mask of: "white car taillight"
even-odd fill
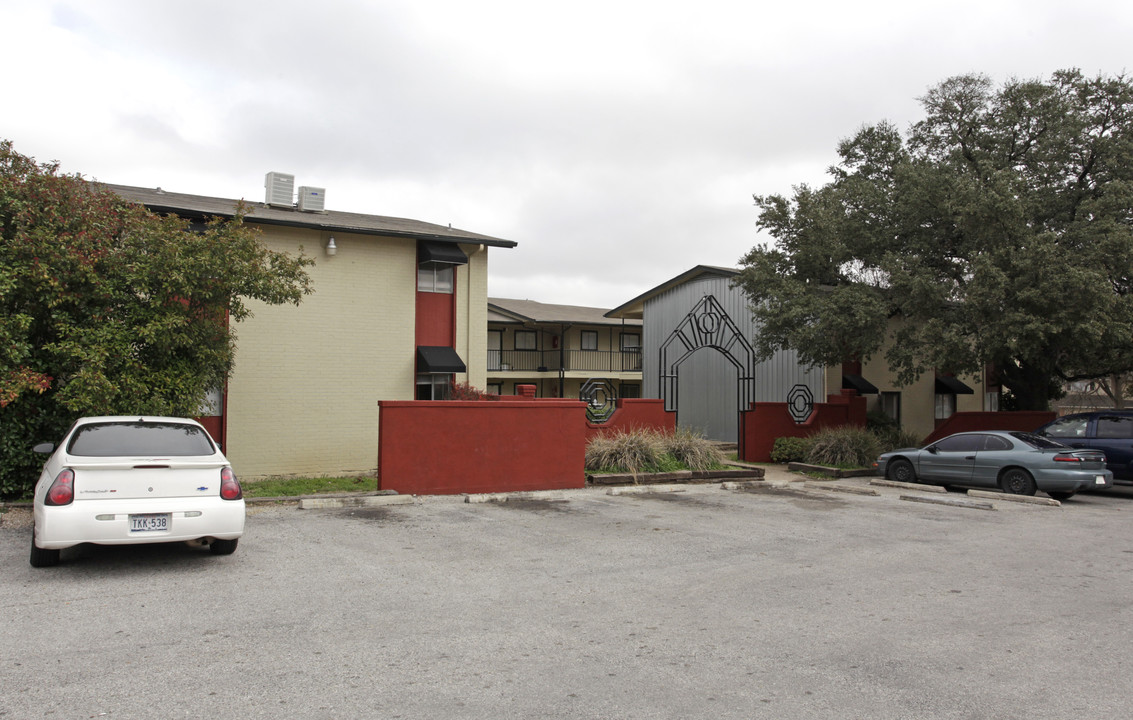
[[[74,471],[68,468],[64,468],[58,474],[47,491],[44,504],[50,506],[60,506],[70,504],[74,498]]]
[[[229,500],[238,500],[242,498],[242,490],[233,470],[229,467],[224,467],[221,471],[221,476],[220,495],[222,499]]]

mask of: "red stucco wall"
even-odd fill
[[[600,424],[587,423],[587,441],[597,435],[632,431],[632,430],[649,428],[671,433],[676,430],[676,414],[664,410],[664,401],[659,399],[622,399],[617,401],[616,409],[606,423]]]
[[[1032,431],[1057,417],[1057,413],[1052,411],[1014,411],[1010,412],[956,412],[922,442],[926,445],[952,434],[960,432],[990,430],[1009,430]]]
[[[740,459],[750,462],[770,462],[775,439],[781,437],[806,437],[823,428],[850,425],[866,427],[866,398],[854,394],[829,395],[826,403],[815,403],[812,415],[803,423],[798,425],[790,415],[788,403],[774,403],[768,402],[752,403],[751,410],[741,413],[741,441],[738,454]]]
[[[380,401],[379,486],[406,494],[446,494],[577,488],[585,486],[584,464],[587,426],[583,401],[550,399],[536,400],[495,401]]]

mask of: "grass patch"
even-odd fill
[[[377,487],[377,478],[364,476],[330,477],[308,478],[304,477],[289,478],[270,478],[253,481],[243,481],[241,485],[245,497],[288,497],[326,493],[375,491]]]

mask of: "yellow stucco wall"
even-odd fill
[[[240,476],[251,478],[273,475],[370,473],[378,467],[378,400],[410,400],[415,392],[416,241],[410,239],[388,238],[265,226],[262,240],[272,250],[296,253],[302,245],[317,263],[309,269],[315,291],[298,306],[251,303],[254,316],[233,326],[237,337],[236,363],[228,388],[226,453]],[[486,285],[487,253],[474,246],[461,246],[471,255],[469,266],[457,271],[457,351],[469,366],[471,376],[483,378],[486,361]],[[328,258],[323,248],[332,233],[339,252]],[[477,329],[469,331],[470,319]]]
[[[884,355],[889,346],[889,340],[879,353],[862,363],[862,376],[877,387],[880,392],[901,392],[901,424],[903,429],[914,433],[923,438],[935,430],[935,376],[931,371],[923,375],[916,381],[908,385],[897,385],[896,374],[889,370]],[[956,411],[984,411],[985,387],[983,373],[971,375],[957,375],[958,379],[974,390],[972,395],[956,395]],[[842,366],[834,366],[826,369],[826,384],[828,393],[840,393],[842,378]],[[867,411],[880,410],[881,396],[867,395]],[[899,325],[900,320],[890,320],[890,338]]]

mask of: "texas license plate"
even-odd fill
[[[1096,476],[1095,479],[1095,484],[1100,485],[1104,485],[1106,481],[1104,476]]]
[[[131,532],[144,532],[165,531],[169,530],[170,514],[166,513],[164,514],[133,514],[129,515],[129,528]]]

